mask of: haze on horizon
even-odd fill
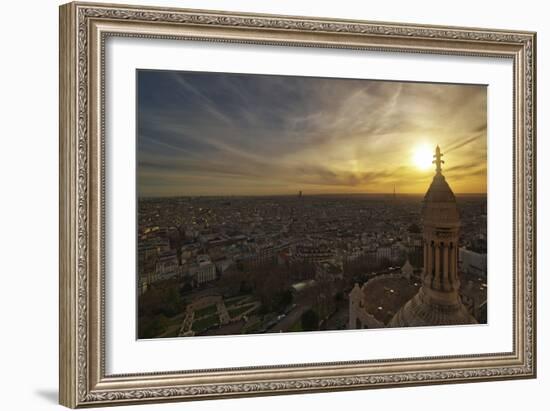
[[[306,194],[392,193],[395,186],[397,193],[424,194],[434,174],[430,156],[438,144],[444,154],[443,173],[455,193],[485,193],[487,177],[487,90],[485,85],[467,85],[239,74],[137,70],[137,184],[139,197],[274,195],[295,194],[301,190]]]

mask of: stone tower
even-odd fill
[[[476,322],[462,303],[459,294],[460,284],[458,272],[458,245],[460,220],[455,197],[442,172],[441,165],[445,162],[441,159],[443,155],[437,145],[433,163],[436,165],[436,172],[432,182],[424,198],[422,211],[423,231],[423,261],[422,286],[417,294],[400,309],[389,323],[389,327],[443,325],[472,324]]]

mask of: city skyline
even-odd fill
[[[487,264],[486,195],[455,196],[441,169],[441,151],[436,149],[435,174],[422,202],[415,196],[332,195],[251,197],[196,197],[140,198],[138,217],[138,338],[161,338],[376,328],[487,323]]]
[[[337,194],[389,194],[396,190],[398,194],[422,194],[433,175],[432,156],[435,145],[441,145],[447,164],[443,171],[457,194],[486,194],[486,128],[486,86],[460,85],[256,75],[138,70],[138,127],[138,197],[214,196],[249,196],[292,195],[302,191],[308,195]]]

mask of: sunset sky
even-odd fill
[[[137,108],[138,178],[138,196],[295,194],[300,190],[307,194],[352,193],[391,193],[395,187],[398,193],[425,193],[435,172],[430,157],[438,143],[444,155],[443,173],[455,193],[477,193],[486,191],[487,147],[486,86],[457,85],[279,76],[139,70],[137,74],[138,96]]]

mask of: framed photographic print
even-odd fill
[[[60,403],[72,407],[463,382],[536,377],[535,239],[535,33],[495,30],[83,3],[70,3],[60,7]]]

